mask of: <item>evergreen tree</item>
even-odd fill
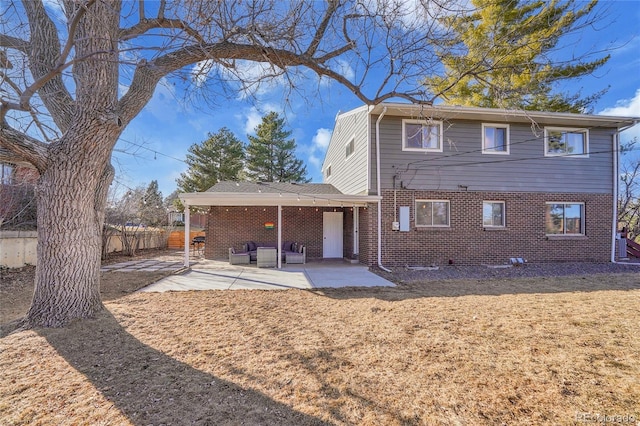
[[[160,226],[165,224],[167,220],[166,210],[164,209],[163,198],[162,194],[159,189],[157,180],[152,180],[144,192],[141,199],[138,200],[138,210],[140,218],[144,224],[152,226]]]
[[[433,93],[442,94],[448,104],[485,107],[584,113],[590,111],[590,107],[607,89],[584,98],[580,94],[554,93],[554,83],[587,75],[607,62],[609,55],[589,61],[582,58],[558,61],[554,51],[561,37],[594,22],[596,17],[589,17],[598,1],[592,0],[582,8],[575,8],[576,0],[559,1],[519,0],[472,0],[475,12],[465,15],[454,15],[443,18],[445,24],[453,30],[454,36],[443,44],[438,53],[445,68],[444,76],[426,77],[425,84]]]
[[[247,174],[250,180],[269,182],[309,182],[306,176],[306,167],[303,162],[295,156],[296,143],[294,139],[288,139],[292,132],[285,129],[284,120],[274,111],[266,115],[255,129],[256,136],[248,135],[249,143],[246,150],[247,154]]]
[[[209,134],[207,139],[200,144],[193,144],[188,150],[186,161],[190,168],[176,180],[180,192],[204,192],[219,181],[228,180],[238,180],[243,167],[244,154],[242,142],[227,128],[223,126],[217,133]]]

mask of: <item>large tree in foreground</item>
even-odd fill
[[[290,138],[292,132],[285,129],[285,120],[275,112],[271,112],[262,118],[262,122],[255,128],[255,136],[248,135],[249,143],[246,148],[247,156],[246,166],[248,177],[253,180],[267,182],[300,182],[305,183],[309,181],[306,177],[306,168],[302,160],[298,159],[295,154],[296,146],[295,140]]]
[[[394,98],[429,102],[441,93],[428,94],[418,82],[421,76],[430,75],[439,69],[439,59],[432,48],[448,35],[446,26],[436,23],[439,14],[456,14],[451,1],[429,0],[412,3],[419,8],[410,10],[403,1],[320,1],[238,0],[216,1],[176,0],[125,2],[115,0],[5,1],[1,3],[2,29],[0,35],[0,145],[21,161],[30,162],[40,173],[37,189],[38,227],[37,265],[33,300],[25,321],[30,325],[59,326],[72,319],[88,317],[103,308],[99,293],[101,238],[107,192],[114,175],[110,157],[121,133],[150,100],[158,83],[166,80],[181,90],[191,85],[203,90],[220,88],[237,98],[237,90],[253,91],[262,80],[275,80],[295,91],[299,82],[311,79],[324,91],[330,81],[338,82],[366,105]]]
[[[587,75],[607,62],[609,55],[603,55],[587,61],[583,56],[570,58],[568,51],[565,60],[559,62],[558,57],[565,57],[559,50],[565,35],[596,23],[602,24],[593,12],[598,0],[592,0],[586,4],[572,0],[471,0],[477,10],[470,14],[443,16],[442,21],[454,30],[454,37],[444,42],[439,54],[445,68],[445,75],[427,76],[425,83],[431,91],[442,92],[447,103],[458,105],[545,111],[584,112],[605,92],[593,94],[583,98],[580,93],[561,93],[555,85],[559,82]]]

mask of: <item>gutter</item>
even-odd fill
[[[381,231],[382,223],[382,208],[381,201],[382,203],[381,194],[380,151],[379,143],[380,137],[380,132],[379,125],[387,110],[386,106],[376,121],[376,158],[377,188],[377,194],[380,199],[378,202],[377,217],[378,226],[377,227],[377,261],[378,267],[387,272],[391,272],[392,271],[382,265],[382,229]]]

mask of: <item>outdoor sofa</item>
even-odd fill
[[[306,263],[306,250],[305,246],[299,243],[287,241],[282,244],[281,255],[282,260],[289,264],[298,263]],[[277,243],[258,243],[251,241],[244,244],[242,254],[248,254],[250,261],[245,263],[256,262],[257,260],[257,247],[266,247],[277,248]],[[230,252],[230,264],[231,262],[231,250]]]

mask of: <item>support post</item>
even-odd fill
[[[185,211],[184,209],[185,219],[185,228],[184,251],[184,266],[188,268],[190,265],[190,258],[189,260],[190,252],[190,209],[189,205],[185,203],[184,205]]]
[[[278,212],[278,220],[277,227],[278,231],[277,242],[277,265],[278,269],[281,269],[282,265],[282,258],[281,254],[282,246],[282,206],[278,204],[277,208]]]

